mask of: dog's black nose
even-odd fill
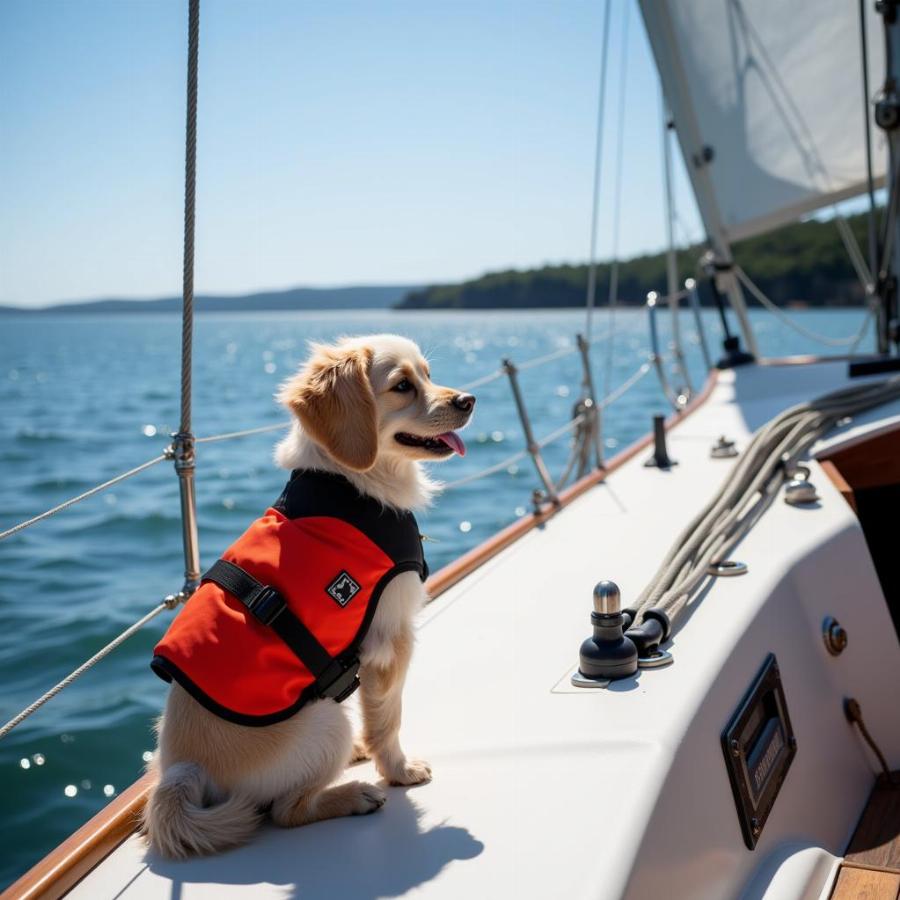
[[[475,395],[462,393],[454,396],[452,403],[455,407],[462,411],[468,412],[472,410],[476,401]]]

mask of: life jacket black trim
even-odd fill
[[[328,513],[347,522],[369,537],[392,559],[406,559],[413,554],[414,548],[409,547],[407,525],[411,522],[418,540],[419,534],[414,515],[408,511],[399,511],[363,494],[342,475],[321,470],[297,470],[293,471],[282,493],[272,506],[290,519],[320,515],[322,509],[329,509]],[[422,581],[426,580],[430,572],[419,540],[417,551],[422,567],[420,575]]]

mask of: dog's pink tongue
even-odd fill
[[[454,451],[462,457],[466,455],[466,447],[459,435],[452,431],[441,434],[436,438],[443,441],[446,444]]]

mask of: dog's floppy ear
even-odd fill
[[[366,471],[374,465],[377,455],[378,437],[375,399],[368,375],[373,353],[369,348],[345,348],[338,346],[313,345],[313,355],[302,371],[282,386],[277,399],[296,415],[307,434],[324,448],[338,463],[356,471]]]

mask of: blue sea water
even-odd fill
[[[77,316],[0,318],[0,531],[161,452],[177,423],[179,406],[180,317],[136,314],[113,317]],[[0,723],[8,719],[180,585],[182,568],[177,480],[169,463],[164,463],[0,543]],[[0,742],[0,886],[13,880],[138,777],[153,745],[152,722],[162,706],[166,688],[148,669],[151,648],[171,619],[165,613]],[[306,342],[348,333],[399,332],[417,340],[430,357],[436,382],[458,387],[496,369],[504,356],[520,362],[572,344],[585,314],[547,311],[402,313],[211,314],[198,317],[195,328],[194,431],[200,436],[279,422],[285,415],[272,399],[276,387],[304,359]],[[271,462],[276,433],[199,446],[197,484],[202,563],[205,568],[278,495],[286,476]],[[432,572],[526,513],[537,478],[527,459],[506,471],[447,493],[420,519]],[[506,380],[500,379],[480,389],[475,420],[465,435],[470,452],[441,466],[438,474],[449,482],[497,463],[523,447],[522,434]],[[581,363],[574,354],[522,373],[522,384],[537,435],[547,434],[567,421],[578,393]],[[613,350],[605,313],[594,316],[593,371],[599,389],[612,351],[610,390],[625,380],[648,356],[647,316],[639,310],[617,312]],[[651,414],[668,411],[654,373],[648,375],[605,413],[606,454],[613,455],[648,431]],[[821,347],[795,335],[763,312],[752,315],[764,354],[823,352]],[[820,310],[791,313],[803,325],[833,337],[856,331],[860,311]],[[693,327],[685,315],[682,324],[693,383],[702,384],[705,372]],[[545,451],[551,471],[559,473],[569,453],[566,439]],[[710,343],[718,347],[720,336],[715,315],[703,312]]]

